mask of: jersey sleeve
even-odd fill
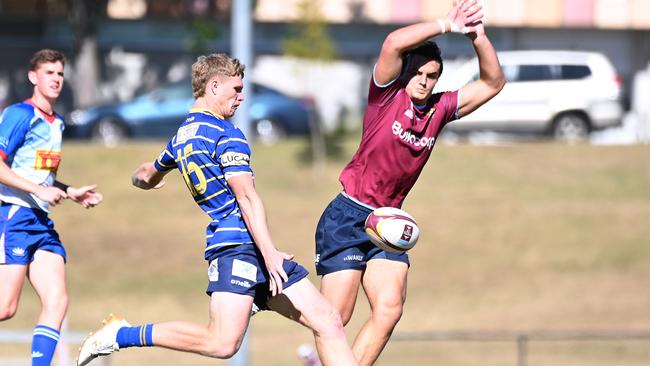
[[[157,171],[163,172],[171,170],[177,168],[175,157],[172,149],[174,138],[172,138],[167,145],[164,150],[160,153],[158,157],[154,162],[154,166]]]
[[[7,159],[7,157],[13,156],[16,151],[23,143],[26,135],[29,130],[31,121],[33,114],[29,112],[29,110],[14,105],[6,108],[0,117],[0,155],[3,159]]]
[[[384,85],[378,85],[374,78],[374,68],[373,73],[370,81],[368,95],[368,105],[383,105],[388,101],[399,91],[402,86],[400,77]]]
[[[243,173],[252,173],[252,170],[250,166],[250,159],[251,151],[248,142],[242,132],[238,129],[232,129],[225,132],[217,143],[215,153],[215,159],[225,176]]]

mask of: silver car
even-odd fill
[[[477,130],[488,130],[506,132],[547,133],[559,140],[572,141],[585,139],[591,131],[621,125],[623,114],[621,99],[621,81],[610,61],[603,54],[592,52],[536,50],[534,51],[507,51],[498,53],[507,82],[503,90],[494,98],[474,112],[450,124],[447,128],[452,131],[463,132]],[[435,90],[447,90],[456,89],[469,82],[478,78],[478,63],[476,59],[472,59],[441,79]]]

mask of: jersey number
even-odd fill
[[[188,161],[188,157],[192,155],[193,149],[192,144],[187,144],[183,150],[178,149],[178,155],[181,167],[182,175],[189,190],[194,197],[201,195],[207,190],[207,184],[205,176],[199,165],[192,161]],[[193,183],[192,179],[192,175],[196,176],[197,184]]]

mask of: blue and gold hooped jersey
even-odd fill
[[[213,219],[206,229],[206,241],[205,258],[209,260],[219,248],[231,245],[252,244],[253,240],[247,229],[234,194],[225,179],[231,175],[244,173],[253,174],[249,164],[251,151],[246,138],[240,130],[222,117],[202,109],[192,109],[187,118],[169,142],[166,148],[153,164],[158,171],[167,171],[177,167],[196,203]]]
[[[0,154],[8,166],[18,175],[32,182],[40,185],[49,186],[53,184],[61,158],[61,146],[64,123],[60,116],[46,114],[28,101],[9,106],[5,109],[0,117]],[[49,211],[48,203],[29,193],[0,184],[0,200],[17,205]]]

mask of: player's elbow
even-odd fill
[[[504,87],[506,83],[506,80],[502,72],[497,73],[497,74],[486,77],[481,80],[483,83],[484,87],[483,87],[486,92],[488,99],[490,99],[498,94]]]
[[[485,89],[493,96],[497,94],[502,90],[506,83],[506,79],[502,69],[498,61],[496,60],[493,62],[488,63],[481,67],[479,79]]]
[[[492,86],[495,91],[495,95],[499,93],[504,87],[506,84],[506,79],[503,73],[504,72],[499,72],[492,82]]]
[[[240,348],[242,340],[237,338],[233,338],[227,339],[221,337],[217,337],[212,340],[211,338],[200,353],[208,357],[222,359],[228,359],[234,356]]]
[[[386,37],[383,43],[381,53],[384,54],[389,54],[398,55],[402,52],[403,48],[400,41],[399,36],[393,32]]]

